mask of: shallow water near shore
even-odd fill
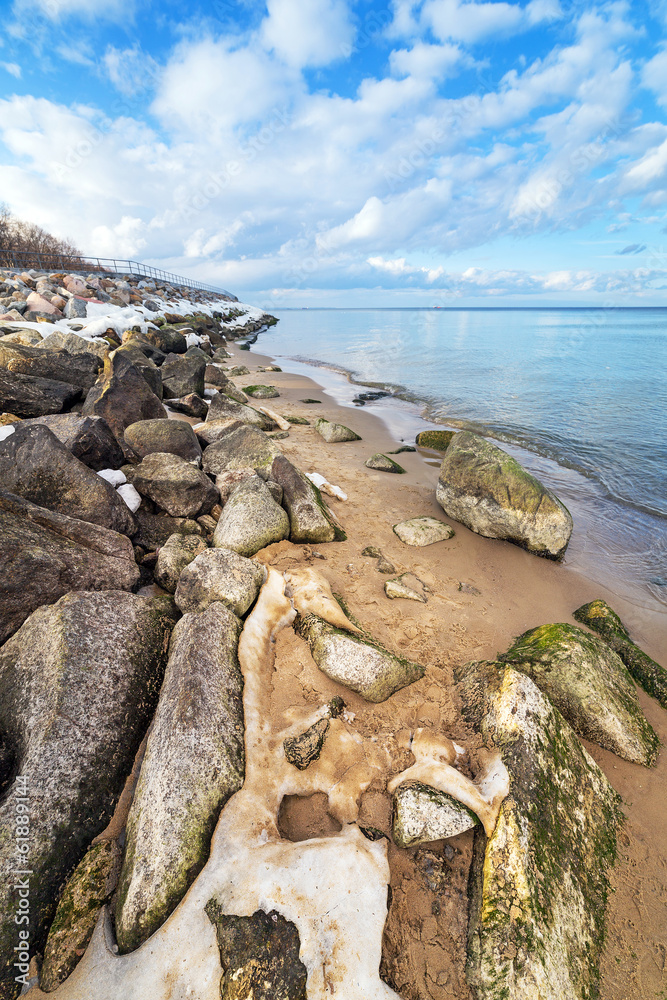
[[[435,423],[474,430],[495,439],[560,495],[574,515],[575,529],[565,561],[634,602],[655,610],[667,606],[667,379],[667,309],[538,310],[373,310],[278,310],[279,325],[260,337],[256,347],[292,371],[312,374],[342,405],[353,405],[359,382],[390,387],[394,397],[365,404],[401,439],[410,444],[418,430]]]

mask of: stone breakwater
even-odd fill
[[[287,439],[312,428],[325,470],[328,455],[365,444],[356,430],[322,418],[311,428],[306,409],[281,406],[281,391],[234,362],[233,340],[251,337],[274,318],[227,298],[134,278],[3,272],[0,325],[0,547],[4,566],[0,616],[0,999],[54,994],[65,1000],[148,1000],[262,998],[365,1000],[447,996],[442,927],[442,858],[468,853],[469,902],[462,902],[457,998],[543,1000],[596,997],[610,872],[615,859],[620,799],[580,741],[580,735],[643,767],[654,767],[659,743],[640,706],[632,677],[662,698],[666,672],[634,646],[620,619],[602,603],[581,607],[578,620],[596,632],[552,621],[524,633],[493,661],[458,662],[446,686],[434,661],[402,656],[384,623],[399,600],[404,610],[436,599],[416,573],[421,551],[438,548],[444,560],[458,529],[422,510],[393,523],[400,568],[346,522],[346,494],[320,474],[304,473]],[[511,541],[539,556],[561,558],[572,524],[560,501],[498,449],[469,433],[444,439],[436,499],[448,515],[484,537]],[[330,573],[335,548],[347,544],[372,559],[386,583],[374,627],[355,617]],[[411,864],[428,851],[420,892],[428,904],[433,940],[391,917],[391,866]],[[461,739],[436,721],[420,726],[400,698],[420,683],[436,694]],[[398,471],[391,460],[359,462],[358,476]],[[388,711],[392,726],[379,738],[371,720]],[[305,807],[312,815],[300,833],[294,816]],[[428,960],[420,986],[416,969],[423,954]]]

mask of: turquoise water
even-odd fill
[[[586,525],[584,548],[590,553],[596,548],[662,603],[667,597],[667,309],[611,309],[591,310],[278,310],[279,325],[260,337],[256,348],[279,358],[318,362],[350,373],[358,381],[386,384],[407,398],[423,404],[426,417],[432,422],[475,429],[526,453],[527,463],[580,510]]]

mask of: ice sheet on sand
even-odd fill
[[[99,470],[97,474],[111,484],[112,486],[117,487],[127,482],[126,477],[122,471],[110,469]]]

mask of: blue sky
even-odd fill
[[[667,304],[667,1],[592,3],[581,0],[531,0],[522,3],[451,0],[214,0],[208,4],[140,0],[18,0],[0,3],[0,198],[18,215],[74,240],[86,253],[142,260],[228,288],[245,300],[266,306],[356,305]]]

